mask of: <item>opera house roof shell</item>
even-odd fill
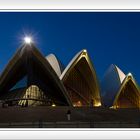
[[[60,78],[63,82],[71,98],[73,105],[77,106],[79,104],[80,106],[80,104],[88,106],[92,105],[95,106],[100,106],[101,104],[100,92],[99,85],[95,70],[87,52],[88,51],[84,49],[75,55],[68,65],[64,70]]]
[[[108,69],[105,74],[103,79],[101,83],[101,94],[103,101],[103,105],[107,107],[116,108],[139,108],[140,106],[140,93],[138,85],[133,76],[131,73],[129,73],[126,75],[115,65],[112,64]]]
[[[128,74],[127,75],[123,81],[118,91],[117,92],[117,93],[113,102],[113,105],[111,105],[115,108],[139,108],[140,106],[140,93],[139,88],[132,74],[130,73]]]
[[[117,92],[119,89],[122,83],[125,78],[126,75],[115,65],[113,63],[107,70],[105,73],[104,77],[101,83],[101,93],[103,100],[104,105],[107,106],[111,106],[113,102]]]
[[[0,77],[0,98],[8,99],[6,95],[11,95],[9,91],[16,83],[26,75],[27,76],[26,87],[27,88],[33,85],[35,85],[39,87],[45,92],[47,92],[50,100],[50,97],[53,101],[54,102],[59,105],[71,105],[71,102],[66,90],[64,86],[60,80],[56,73],[48,61],[42,55],[34,46],[33,44],[31,45],[25,45],[23,46],[19,49],[18,50],[9,62]],[[21,100],[24,96],[18,92],[16,92],[14,93],[19,95],[17,96],[15,96],[14,100]],[[60,103],[60,104],[58,103],[59,101]]]
[[[131,74],[126,75],[117,66],[112,64],[106,72],[100,86],[98,79],[95,69],[86,49],[82,50],[75,55],[66,67],[63,66],[60,60],[53,54],[49,54],[48,56],[44,57],[35,46],[33,43],[31,44],[25,44],[20,48],[17,51],[8,63],[4,70],[0,76],[0,100],[5,103],[9,105],[30,106],[44,105],[51,106],[72,106],[76,107],[85,106],[97,107],[100,106],[116,108],[140,108],[140,95],[139,88],[135,80]]]
[[[54,54],[48,54],[50,55],[46,56],[47,61],[48,61],[58,76],[59,77],[60,77],[64,69],[64,66],[62,64],[57,58]]]

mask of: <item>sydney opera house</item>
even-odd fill
[[[29,44],[27,43],[17,50],[17,51],[14,55],[10,60],[0,76],[0,100],[3,106],[20,106],[24,107],[33,106],[60,106],[83,107],[96,107],[111,108],[115,109],[120,108],[140,108],[140,93],[139,88],[134,78],[130,73],[126,75],[115,65],[111,65],[108,70],[107,70],[101,83],[99,83],[94,66],[86,50],[82,50],[76,54],[66,67],[64,67],[54,54],[51,54],[45,57],[44,57],[34,45],[33,43]]]

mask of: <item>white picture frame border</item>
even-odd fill
[[[140,12],[140,1],[138,0],[0,0],[0,12]],[[140,129],[112,129],[114,128],[106,129],[108,128],[102,129],[97,129],[93,128],[85,129],[80,129],[76,128],[72,129],[43,129],[45,128],[37,129],[18,129],[8,128],[6,129],[0,129],[0,139],[15,139],[13,140],[19,139],[35,139],[33,140],[40,139],[62,139],[60,140],[67,139],[81,139],[79,140],[87,139],[85,140],[92,139],[109,139],[114,139],[116,140],[121,139],[125,139],[129,140],[131,139],[135,140],[136,139],[140,139]]]

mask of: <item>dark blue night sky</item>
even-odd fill
[[[87,13],[89,12],[81,13],[68,12],[62,13],[44,13],[27,13],[0,13],[0,72],[2,72],[7,63],[21,43],[22,38],[26,32],[26,34],[32,34],[39,50],[45,55],[47,55],[50,53],[54,53],[62,62],[66,66],[76,53],[82,49],[87,49],[95,67],[99,80],[102,80],[105,71],[111,64],[115,64],[126,73],[131,72],[134,76],[138,83],[140,84],[140,61],[139,63],[140,55],[140,13],[102,13],[101,12],[97,13]]]

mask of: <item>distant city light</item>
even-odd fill
[[[24,38],[24,42],[27,44],[31,44],[32,42],[32,38],[27,36],[25,37]]]

